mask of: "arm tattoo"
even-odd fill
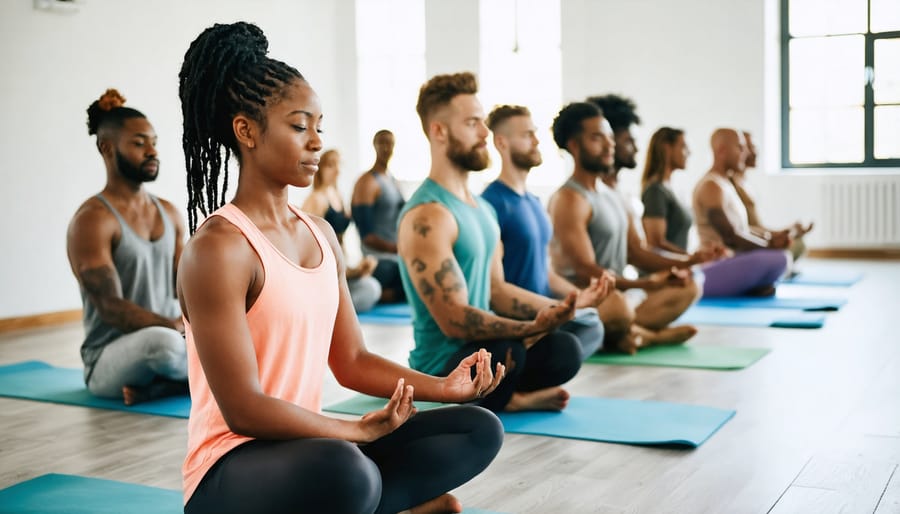
[[[463,285],[458,268],[455,264],[454,260],[447,258],[441,265],[438,271],[435,272],[434,277],[437,284],[441,289],[443,293],[445,301],[448,301],[451,293],[461,290]]]
[[[431,229],[431,227],[425,220],[421,219],[417,219],[413,221],[413,230],[418,234],[423,237],[427,237],[428,233]]]
[[[85,270],[80,273],[81,284],[88,294],[96,303],[111,298],[121,298],[122,295],[121,286],[115,269],[109,266],[103,266],[101,267]]]
[[[502,321],[495,321],[488,324],[485,319],[485,313],[468,305],[464,310],[464,317],[462,322],[456,321],[450,321],[453,325],[464,330],[467,336],[464,339],[486,339],[506,337],[520,337],[525,335],[526,329],[525,325],[510,327],[506,326]]]
[[[513,314],[519,315],[524,319],[533,320],[537,315],[537,309],[531,305],[527,303],[520,303],[518,299],[513,298],[512,310]]]
[[[422,295],[422,296],[426,297],[429,301],[433,300],[435,289],[426,278],[421,278],[419,282],[419,289]]]
[[[411,263],[411,264],[416,272],[419,273],[423,272],[426,269],[426,265],[423,261],[418,258],[414,258]]]

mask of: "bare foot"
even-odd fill
[[[680,326],[668,327],[660,330],[653,333],[653,336],[645,339],[645,346],[660,345],[673,345],[682,344],[694,336],[698,332],[697,328],[691,325],[678,325]]]
[[[517,392],[513,394],[509,402],[505,407],[505,411],[511,412],[520,411],[548,410],[559,411],[565,408],[570,397],[569,393],[561,387],[552,387],[530,392]]]
[[[462,506],[458,499],[448,493],[432,499],[405,512],[412,514],[421,514],[458,513],[462,512]]]
[[[771,297],[775,295],[776,291],[776,287],[773,285],[766,286],[762,286],[754,289],[749,290],[746,294],[747,296],[756,297]]]
[[[650,330],[644,329],[637,330],[633,329],[628,334],[617,343],[617,346],[620,351],[628,354],[633,355],[641,348],[646,345],[644,340],[645,336],[651,334]]]
[[[187,382],[164,380],[157,380],[149,385],[140,387],[127,385],[122,387],[123,398],[125,405],[132,405],[170,396],[183,395],[189,394],[189,390]]]

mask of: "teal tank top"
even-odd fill
[[[407,202],[400,214],[400,221],[409,210],[426,203],[439,203],[450,211],[457,223],[458,237],[453,246],[453,254],[464,276],[468,292],[469,305],[486,311],[490,311],[490,277],[491,259],[498,243],[500,233],[495,211],[487,201],[473,194],[478,207],[472,206],[460,199],[432,180],[427,178]],[[410,367],[422,372],[435,375],[443,371],[449,359],[466,341],[447,337],[443,334],[413,285],[404,259],[399,259],[399,266],[404,290],[412,309],[415,347],[410,354],[409,361]]]

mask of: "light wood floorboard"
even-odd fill
[[[748,369],[728,372],[670,368],[585,366],[567,387],[576,395],[669,401],[734,409],[738,414],[700,448],[689,450],[621,445],[508,434],[499,456],[480,477],[454,491],[466,505],[510,513],[668,513],[900,512],[900,330],[897,325],[900,301],[900,264],[893,262],[819,260],[817,264],[862,269],[866,278],[851,289],[814,288],[822,296],[848,295],[850,302],[839,312],[829,314],[825,329],[807,330],[704,327],[692,343],[772,348],[772,352]],[[186,444],[186,421],[174,419],[0,398],[0,488],[48,472],[80,474],[170,488],[180,488],[180,467]],[[78,349],[83,333],[79,324],[0,334],[0,364],[38,358],[59,366],[80,366]],[[412,344],[411,327],[362,327],[371,349],[403,363]],[[323,393],[326,404],[352,395],[328,376]]]

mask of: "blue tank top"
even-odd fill
[[[458,236],[453,246],[453,253],[466,281],[469,305],[486,311],[490,311],[490,263],[499,239],[499,229],[493,208],[484,199],[473,195],[478,206],[472,206],[460,199],[432,180],[427,178],[412,196],[400,214],[400,220],[411,208],[428,203],[439,203],[453,215],[458,228]],[[415,348],[411,351],[409,359],[410,367],[425,373],[437,374],[442,372],[449,358],[465,341],[447,337],[440,329],[411,282],[404,259],[399,259],[399,265],[404,291],[412,308]]]
[[[101,194],[96,196],[113,214],[121,226],[121,238],[112,253],[113,262],[121,283],[123,297],[143,308],[164,317],[174,318],[180,315],[180,307],[176,299],[174,287],[174,256],[176,237],[174,226],[156,197],[151,198],[162,218],[164,227],[162,235],[157,240],[149,241],[136,234],[120,214]],[[81,295],[83,303],[83,322],[86,336],[81,347],[81,355],[88,378],[105,345],[124,335],[121,331],[103,321],[98,310],[91,302],[85,290],[81,287]]]
[[[496,212],[503,246],[503,267],[506,281],[533,292],[546,296],[551,296],[548,278],[548,246],[553,232],[549,219],[539,199],[528,191],[521,195],[502,182],[498,180],[491,183],[482,193],[482,197],[491,204]]]

